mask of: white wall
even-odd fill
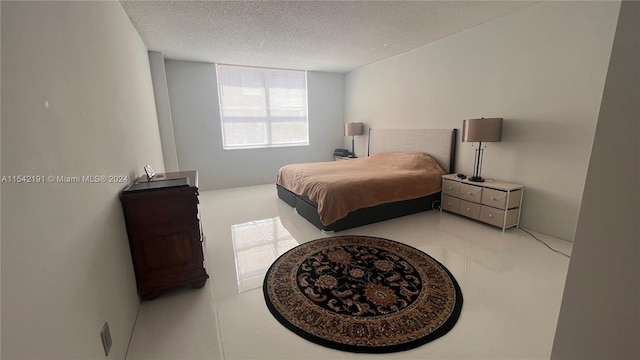
[[[463,119],[479,117],[504,117],[503,142],[488,144],[484,157],[483,176],[526,185],[521,226],[566,239],[573,239],[586,173],[619,7],[619,2],[545,2],[506,17],[498,19],[415,50],[350,72],[346,77],[345,121],[363,121],[367,127],[392,128],[461,128]],[[470,174],[473,169],[474,150],[469,143],[460,143],[456,166],[459,172]],[[365,152],[366,136],[357,139],[357,153]]]
[[[629,1],[622,4],[589,166],[576,234],[564,292],[552,354],[552,359],[640,359],[640,110],[640,2]]]
[[[118,2],[3,2],[1,6],[2,89],[2,176],[37,175],[49,176],[116,175],[135,177],[146,163],[157,164],[156,171],[164,171],[154,102],[147,50]],[[125,183],[48,183],[26,184],[2,183],[2,359],[105,359],[99,333],[105,321],[109,322],[114,339],[109,359],[124,359],[139,303],[122,210],[118,196]]]
[[[0,326],[0,358],[2,353],[2,326]],[[1,50],[1,45],[0,48],[0,84],[2,83],[1,78],[2,80],[1,72],[2,64],[1,66],[2,61]],[[0,262],[2,256],[1,246],[2,242],[2,233],[0,230]],[[2,289],[2,268],[0,263],[0,289]],[[2,117],[0,113],[0,149],[1,147],[1,121]],[[2,102],[2,97],[1,95],[2,91],[0,91],[0,109]],[[2,313],[0,310],[0,324],[2,324]],[[2,204],[1,196],[2,192],[0,186],[0,204]],[[2,15],[2,8],[0,5],[0,20]],[[2,309],[2,301],[0,295],[0,309]],[[3,222],[0,215],[0,229],[2,229],[1,223]],[[0,155],[0,170],[2,169],[1,165],[2,163]],[[1,35],[2,33],[0,25],[0,39],[2,38]],[[1,170],[0,173],[1,176]],[[1,216],[1,210],[0,213]],[[1,44],[1,39],[0,42]],[[1,290],[0,293],[1,295]]]
[[[197,169],[199,173],[199,185],[202,190],[218,189],[269,183],[274,183],[277,170],[285,164],[299,162],[327,161],[332,160],[333,149],[343,146],[343,125],[344,75],[331,73],[307,72],[309,131],[309,146],[238,150],[223,150],[215,68],[215,64],[172,60],[165,61],[178,162],[181,170]]]
[[[179,167],[175,142],[168,91],[164,57],[162,53],[157,51],[149,51],[149,60],[154,93],[155,102],[163,154],[165,171],[170,172],[178,171]]]

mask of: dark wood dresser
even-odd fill
[[[204,286],[208,276],[204,267],[203,241],[198,208],[198,171],[184,171],[158,174],[150,182],[144,175],[123,190],[120,197],[123,207],[132,258],[136,277],[138,293],[143,299],[153,299],[166,290],[180,285],[190,285],[197,288]]]

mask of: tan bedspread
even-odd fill
[[[322,224],[328,225],[344,217],[351,211],[390,202],[413,199],[433,194],[441,190],[441,177],[445,172],[432,157],[424,153],[395,153],[387,152],[373,155],[369,157],[340,161],[297,164],[286,165],[279,170],[277,176],[277,183],[295,194],[307,196],[318,204],[318,211]]]

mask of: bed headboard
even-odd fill
[[[417,151],[427,153],[433,157],[444,169],[450,173],[455,173],[455,154],[457,129],[369,129],[369,136],[368,155],[371,155],[382,152],[413,152]]]

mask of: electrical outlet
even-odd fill
[[[105,322],[105,323],[100,333],[100,335],[102,342],[105,354],[105,356],[108,356],[112,344],[112,340],[108,322]]]

